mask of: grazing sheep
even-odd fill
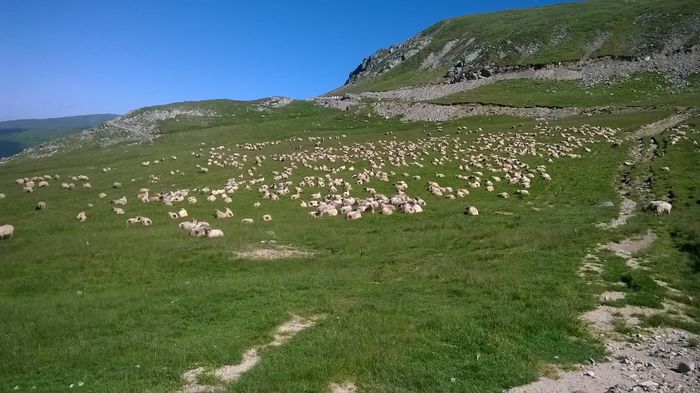
[[[116,207],[113,207],[112,210],[116,215],[123,215],[125,213],[124,209]]]
[[[501,192],[503,193],[499,193],[497,196],[504,199],[508,199],[509,198],[509,194],[506,192]]]
[[[360,211],[358,210],[354,210],[356,211],[351,211],[346,214],[345,213],[345,218],[349,220],[356,220],[361,218],[362,216]]]
[[[76,218],[79,222],[83,222],[86,221],[87,217],[85,212],[80,212],[76,217]]]
[[[245,218],[241,220],[242,223],[247,224],[253,224],[254,222],[254,220],[250,218]]]
[[[101,193],[97,196],[101,199],[102,199],[106,197],[108,195],[104,193]]]
[[[215,195],[210,195],[205,199],[209,202],[215,202],[217,198],[216,197]]]
[[[114,182],[112,186],[112,188],[116,189],[121,188],[122,184],[119,182]]]
[[[178,212],[168,212],[168,214],[169,218],[174,219],[178,219],[179,217],[177,213]]]
[[[271,215],[267,214],[262,216],[263,221],[271,221],[272,219]]]
[[[127,203],[127,198],[124,196],[121,197],[121,198],[113,200],[112,203],[113,204],[120,206],[126,205]]]
[[[135,218],[129,218],[126,220],[127,224],[135,224],[140,222],[139,216]]]
[[[183,208],[181,208],[177,213],[177,214],[179,218],[183,218],[188,216],[188,212]]]
[[[10,224],[0,225],[0,239],[11,239],[13,235],[14,231],[14,227]]]
[[[256,207],[256,208],[261,206],[261,203],[260,202],[256,202],[252,205],[255,207]]]
[[[35,210],[42,210],[46,208],[46,203],[42,201],[41,201],[37,203],[35,207]]]
[[[187,200],[188,203],[191,204],[195,204],[197,203],[197,199],[194,197],[188,197]]]
[[[152,220],[150,218],[144,217],[140,217],[141,219],[141,224],[145,226],[149,226],[152,225]]]
[[[214,215],[215,218],[218,219],[224,219],[228,218],[227,214],[226,213],[221,211],[217,209],[216,208]]]
[[[210,229],[204,232],[206,232],[206,237],[211,238],[219,238],[224,237],[224,234],[222,230],[218,229]]]
[[[478,210],[477,208],[473,206],[469,206],[465,211],[465,214],[469,216],[478,216],[479,214]]]
[[[519,197],[523,198],[527,196],[529,196],[529,191],[522,189],[518,190],[515,191],[515,192]]]
[[[647,206],[647,210],[654,214],[661,215],[669,215],[672,209],[672,205],[665,201],[651,201]]]
[[[3,193],[0,193],[0,199],[5,199],[6,197],[7,196]]]

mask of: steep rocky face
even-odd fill
[[[354,83],[360,80],[376,77],[383,74],[416,55],[430,43],[432,37],[431,33],[426,31],[400,44],[381,49],[374,54],[364,59],[359,66],[349,74],[346,84]]]

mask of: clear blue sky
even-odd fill
[[[543,0],[499,1],[445,0],[287,0],[226,1],[194,0],[114,0],[0,0],[0,120],[51,117],[95,113],[122,113],[143,106],[181,101],[217,98],[248,99],[277,95],[305,98],[321,94],[341,85],[360,61],[380,48],[401,42],[442,19],[465,14],[562,2]]]

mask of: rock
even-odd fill
[[[587,376],[591,377],[595,377],[595,373],[592,371],[588,371],[584,372],[584,375]]]
[[[605,201],[600,203],[596,205],[595,206],[595,207],[600,208],[609,208],[614,207],[614,203],[610,201]]]
[[[641,382],[637,385],[645,389],[656,388],[660,385],[659,384],[653,381],[649,380],[647,381]]]
[[[695,362],[691,361],[689,362],[680,362],[677,367],[675,371],[679,372],[680,373],[686,374],[694,371],[696,367]]]

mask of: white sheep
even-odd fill
[[[14,231],[14,227],[10,224],[0,225],[0,239],[11,239],[13,235]]]
[[[672,205],[665,201],[651,201],[647,206],[647,210],[655,214],[660,215],[669,215],[672,209]]]
[[[183,218],[188,216],[188,212],[183,208],[181,208],[177,213],[177,214],[179,218]]]
[[[36,210],[42,210],[46,208],[46,203],[42,201],[41,201],[37,203],[35,207]]]
[[[97,196],[101,199],[102,199],[106,197],[108,195],[104,193],[101,193]]]
[[[3,193],[0,193],[0,199],[5,199],[6,197],[7,196]]]
[[[117,207],[113,207],[112,210],[116,215],[123,215],[125,213],[124,209]]]
[[[506,192],[501,192],[503,193],[499,193],[497,196],[504,199],[508,199],[509,198],[509,194]]]
[[[253,224],[254,222],[254,220],[250,218],[245,218],[241,220],[242,223],[247,224]]]
[[[83,222],[86,221],[87,217],[85,212],[80,212],[76,217],[76,218],[79,222]]]
[[[356,211],[351,211],[346,214],[345,213],[345,218],[349,220],[356,220],[361,218],[362,216],[360,211],[358,210],[354,210]]]
[[[222,230],[218,229],[208,229],[210,230],[206,231],[206,236],[209,238],[219,238],[224,237],[224,234]]]
[[[169,218],[174,219],[178,219],[179,217],[177,213],[178,212],[168,212],[168,214]]]
[[[469,206],[465,211],[465,214],[469,216],[478,216],[479,214],[478,210],[477,208],[473,206]]]
[[[272,219],[271,215],[267,214],[262,216],[263,221],[271,221]]]

